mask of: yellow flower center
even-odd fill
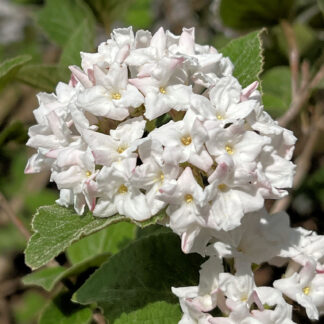
[[[305,287],[302,289],[304,294],[307,295],[310,293],[310,287],[306,286],[308,287]]]
[[[127,148],[123,146],[119,146],[117,149],[117,151],[119,154],[123,153],[126,149]]]
[[[223,120],[223,116],[219,114],[216,116],[218,120]]]
[[[160,87],[159,89],[160,93],[165,94],[166,94],[166,89],[164,87]]]
[[[225,147],[226,150],[228,154],[232,155],[234,152],[233,147],[231,145],[227,144]]]
[[[87,172],[86,170],[86,176],[89,177],[92,175],[92,172],[88,170]]]
[[[193,200],[193,196],[190,194],[186,194],[184,198],[184,199],[186,202],[187,203],[191,203]]]
[[[227,185],[225,184],[219,184],[218,187],[219,190],[223,192],[227,190]]]
[[[162,172],[160,175],[160,181],[163,182],[164,180],[164,174]]]
[[[118,192],[118,193],[123,194],[128,192],[128,188],[123,184],[119,187]]]
[[[116,100],[120,100],[121,98],[121,94],[117,92],[115,93],[114,93],[111,95],[112,99]]]
[[[181,139],[182,144],[186,146],[190,145],[192,141],[192,139],[190,135],[188,136],[183,136]]]

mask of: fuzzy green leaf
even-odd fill
[[[68,82],[70,72],[67,69],[57,65],[50,65],[34,64],[32,65],[27,65],[20,69],[16,76],[18,80],[38,89],[49,92],[53,92],[56,86],[59,81]]]
[[[75,65],[80,65],[81,61],[80,53],[81,51],[88,52],[92,51],[94,48],[94,34],[93,29],[86,18],[75,30],[69,39],[67,44],[64,48],[60,60],[60,64],[64,66]]]
[[[56,205],[40,207],[34,217],[32,222],[32,226],[34,233],[28,243],[25,253],[25,263],[33,269],[41,267],[47,263],[72,244],[82,238],[100,230],[112,224],[122,221],[131,221],[125,217],[117,214],[108,218],[101,218],[95,217],[89,212],[81,216],[75,213],[72,208],[66,208]],[[154,224],[165,216],[165,210],[143,222],[133,222],[142,227]]]
[[[29,61],[31,60],[31,56],[27,55],[23,55],[12,58],[13,59],[8,59],[4,61],[0,64],[0,89],[1,89],[10,81],[11,81],[20,68]]]
[[[223,22],[226,26],[236,29],[248,29],[255,28],[277,24],[280,20],[288,17],[294,3],[294,0],[256,0],[222,0],[220,6],[220,15]]]
[[[263,30],[250,33],[242,37],[235,39],[231,41],[224,47],[220,51],[223,55],[229,57],[234,65],[234,75],[239,81],[244,88],[256,80],[260,81],[259,76],[262,71],[263,65],[262,46],[261,35]]]
[[[72,264],[76,264],[88,259],[92,256],[103,253],[108,253],[113,254],[119,251],[119,249],[123,247],[133,239],[135,238],[135,230],[136,226],[134,224],[125,222],[120,222],[122,223],[114,224],[96,233],[82,239],[77,242],[73,243],[70,247],[67,248],[67,256],[69,260]]]
[[[197,285],[199,275],[198,271],[203,258],[196,254],[185,255],[181,250],[179,237],[172,233],[161,233],[154,235],[150,235],[137,240],[113,256],[97,270],[73,296],[73,300],[82,304],[90,304],[96,302],[104,310],[104,314],[110,323],[127,323],[128,316],[132,317],[140,313],[142,323],[151,323],[152,310],[147,312],[142,312],[143,308],[149,307],[148,304],[164,301],[169,304],[178,304],[178,299],[171,293],[171,287],[180,287],[184,286]],[[165,314],[159,314],[160,321],[154,321],[154,323],[166,323],[162,318],[168,316],[167,306]]]
[[[90,29],[94,29],[94,19],[91,11],[85,3],[81,0],[47,0],[44,8],[38,13],[37,18],[38,23],[47,34],[51,40],[62,46],[66,45],[69,41],[72,35],[84,21],[86,19]]]
[[[32,226],[35,233],[33,234],[28,243],[25,253],[25,263],[33,269],[36,269],[44,265],[64,250],[74,242],[85,236],[95,232],[109,225],[125,219],[123,216],[117,215],[107,218],[96,218],[89,212],[82,216],[80,216],[74,212],[71,208],[66,208],[56,205],[44,206],[39,208],[33,219]]]
[[[174,304],[163,301],[150,303],[146,305],[142,308],[138,310],[128,313],[124,313],[113,323],[116,324],[153,324],[175,324],[179,322],[181,318],[182,314],[179,304]]]

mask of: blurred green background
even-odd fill
[[[37,106],[36,94],[41,91],[53,92],[58,81],[69,81],[70,74],[67,65],[80,63],[79,51],[94,51],[99,43],[107,39],[112,29],[132,25],[134,30],[148,29],[153,32],[161,26],[177,34],[185,27],[196,26],[196,42],[203,44],[208,44],[221,48],[232,39],[266,26],[263,36],[264,52],[264,70],[261,76],[264,95],[263,100],[266,110],[275,118],[283,116],[295,98],[291,88],[291,69],[289,55],[291,48],[287,31],[293,33],[299,56],[298,83],[313,77],[323,64],[324,26],[324,1],[319,0],[125,0],[0,0],[0,190],[1,194],[0,217],[0,323],[35,323],[50,295],[39,289],[22,286],[20,278],[31,271],[24,264],[23,250],[26,244],[26,238],[16,225],[20,221],[29,232],[31,219],[38,206],[52,204],[58,196],[55,186],[49,182],[49,174],[24,175],[24,168],[28,158],[33,152],[25,146],[28,127],[34,124],[33,111]],[[324,223],[321,215],[324,205],[324,162],[322,141],[323,125],[316,125],[316,138],[310,143],[310,138],[314,132],[314,120],[323,119],[324,95],[324,80],[322,79],[311,89],[298,114],[287,126],[299,138],[293,160],[305,163],[300,180],[291,192],[292,198],[287,205],[294,226],[302,226],[323,233]],[[66,260],[63,255],[58,261],[63,265]],[[269,210],[272,203],[268,202]]]

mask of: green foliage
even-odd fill
[[[221,53],[225,56],[229,57],[234,65],[234,75],[239,81],[244,88],[256,80],[260,81],[259,76],[262,71],[263,63],[262,49],[262,45],[261,36],[262,30],[250,33],[245,36],[235,39],[229,42],[226,46],[221,49]]]
[[[20,81],[30,85],[31,86],[38,89],[49,92],[53,92],[58,82],[62,81],[67,82],[69,78],[69,73],[67,69],[58,65],[52,65],[35,64],[31,65],[27,65],[18,72],[16,77]]]
[[[15,58],[5,60],[5,61],[0,64],[0,90],[10,81],[11,81],[20,68],[30,60],[32,58],[28,55],[20,55],[22,56],[13,57]]]
[[[14,141],[20,143],[24,143],[28,140],[27,134],[27,130],[25,126],[22,122],[18,121],[15,121],[9,125],[3,130],[0,133],[0,147],[4,145],[10,141]]]
[[[77,26],[75,30],[70,37],[68,42],[64,48],[61,57],[60,62],[63,66],[74,65],[80,65],[81,61],[80,52],[83,51],[88,52],[93,50],[94,46],[94,40],[93,25],[92,27],[86,19],[81,24]]]
[[[222,0],[220,6],[220,15],[223,22],[226,26],[236,29],[250,29],[272,25],[277,24],[281,19],[288,18],[294,2],[293,0],[256,0]]]
[[[22,295],[21,299],[17,301],[14,305],[14,311],[15,323],[24,324],[29,324],[35,322],[40,312],[41,308],[45,305],[46,301],[44,297],[38,293],[33,291],[28,291]]]
[[[139,309],[129,313],[122,313],[120,317],[113,322],[115,324],[130,324],[128,323],[137,324],[174,324],[179,322],[181,318],[182,313],[179,305],[170,303],[163,301],[156,302],[150,303]]]
[[[273,68],[269,70],[263,75],[262,80],[262,85],[264,93],[263,96],[263,103],[265,108],[270,114],[274,119],[282,115],[289,107],[291,100],[291,75],[290,70],[288,66],[279,66]]]
[[[96,271],[74,295],[73,300],[83,304],[90,304],[96,302],[104,310],[104,314],[110,323],[128,323],[128,315],[131,318],[141,318],[143,323],[149,323],[153,313],[159,308],[159,302],[164,301],[172,304],[177,302],[177,298],[171,293],[171,287],[188,286],[198,284],[198,270],[202,260],[201,256],[194,254],[186,255],[181,252],[179,237],[172,233],[162,233],[155,235],[150,235],[140,239],[129,245],[117,254],[113,256]],[[168,307],[165,307],[166,313],[164,314],[159,313],[161,317],[161,323],[165,323],[163,318],[168,316]],[[148,307],[147,312],[142,309],[150,303],[155,303],[154,308]],[[126,321],[121,321],[123,317]]]
[[[70,268],[66,268],[61,266],[46,268],[36,271],[28,275],[23,278],[23,283],[27,285],[34,285],[39,286],[43,288],[48,291],[51,291],[57,283],[66,278],[78,275],[88,270],[89,268],[98,267],[105,261],[106,261],[109,255],[107,252],[102,254],[97,254],[89,257],[83,261],[71,266]]]
[[[44,310],[39,320],[38,324],[70,324],[74,323],[81,324],[86,324],[90,323],[92,316],[92,312],[90,308],[86,307],[82,307],[78,305],[71,303],[69,293],[61,293],[51,302],[47,306]]]
[[[25,252],[26,260],[26,264],[35,269],[44,265],[73,243],[83,237],[99,230],[111,224],[125,219],[125,217],[118,215],[107,218],[96,218],[89,212],[82,216],[77,215],[71,208],[66,208],[56,205],[40,207],[35,215],[32,223],[32,227],[35,233],[34,233],[29,241]]]
[[[61,46],[67,45],[70,41],[72,36],[77,31],[79,26],[85,22],[89,25],[89,30],[93,29],[94,19],[91,12],[86,4],[81,0],[47,0],[44,8],[38,12],[37,17],[38,24],[39,24],[49,37],[54,42]]]
[[[76,264],[92,257],[97,254],[106,253],[113,254],[117,252],[128,243],[135,237],[135,225],[131,223],[123,222],[114,224],[96,233],[84,238],[77,242],[71,245],[67,250],[67,256],[69,260],[72,264]]]
[[[128,25],[132,26],[137,29],[146,29],[150,27],[152,25],[153,21],[153,14],[151,10],[151,4],[152,0],[138,0],[136,1],[132,1],[127,11],[126,12],[124,19],[126,25]]]
[[[324,0],[317,0],[318,5],[320,9],[324,16]]]
[[[67,208],[56,205],[40,207],[34,217],[32,222],[32,226],[34,233],[28,243],[25,253],[25,263],[33,269],[36,269],[44,265],[62,252],[74,242],[103,228],[115,223],[126,220],[126,217],[117,214],[108,218],[101,218],[95,217],[89,212],[81,216],[75,213],[71,208]],[[164,212],[162,212],[148,220],[140,223],[135,223],[141,226],[147,226],[154,223],[162,217],[164,217]]]

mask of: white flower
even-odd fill
[[[317,308],[324,308],[324,273],[316,274],[316,261],[310,261],[305,264],[305,266],[298,272],[293,273],[290,277],[277,280],[273,283],[274,287],[280,290],[284,294],[290,298],[296,301],[306,309],[307,316],[312,320],[319,319],[319,312]]]
[[[144,194],[136,187],[134,185],[131,178],[136,165],[136,158],[129,158],[115,163],[110,167],[104,166],[100,171],[97,177],[98,188],[100,197],[94,210],[94,215],[101,217],[108,217],[117,213],[138,221],[142,221],[151,217],[151,214]]]
[[[85,110],[90,112],[95,115],[107,117],[116,120],[124,120],[129,114],[129,108],[131,107],[135,108],[140,106],[144,102],[144,98],[136,88],[130,84],[128,84],[128,74],[126,65],[120,65],[115,63],[110,66],[107,74],[95,64],[94,69],[94,76],[96,85],[85,89],[78,94],[77,105]]]
[[[137,150],[138,141],[143,135],[145,126],[145,122],[142,117],[137,117],[123,122],[114,130],[110,130],[110,135],[106,135],[101,133],[89,130],[84,130],[82,133],[84,139],[92,150],[96,163],[102,165],[110,166],[113,162],[128,158],[138,156],[133,152]]]

